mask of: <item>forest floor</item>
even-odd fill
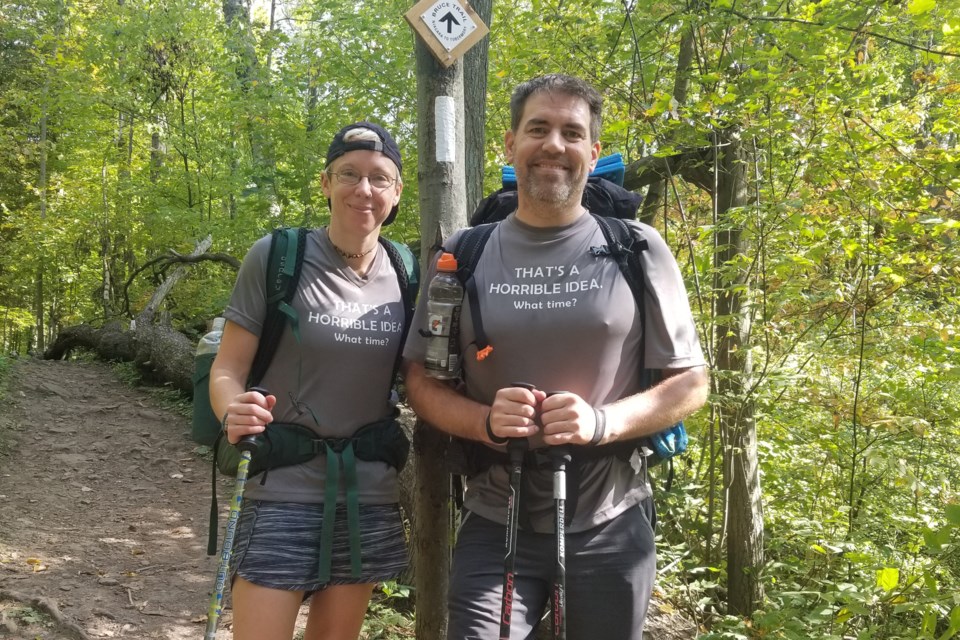
[[[199,455],[189,435],[189,419],[165,405],[150,389],[135,388],[122,382],[108,364],[87,362],[45,361],[29,358],[16,360],[6,387],[4,406],[0,414],[0,637],[21,640],[84,640],[119,637],[153,640],[193,640],[202,637],[219,557],[206,556],[210,487],[210,462]],[[663,615],[653,603],[646,637],[663,640],[695,637],[690,623],[675,615]],[[413,638],[401,619],[375,603],[375,626],[366,626],[362,639]],[[221,477],[217,487],[223,529],[232,482]],[[216,639],[230,640],[231,614],[228,596]]]
[[[0,637],[49,640],[118,637],[173,640],[201,638],[218,559],[206,555],[207,526],[210,501],[210,465],[195,453],[195,444],[189,439],[189,422],[183,415],[165,408],[147,391],[124,385],[106,364],[18,359],[7,386],[5,408],[0,414],[0,569]],[[230,611],[221,618],[224,631],[218,638],[229,638]],[[230,493],[229,483],[221,482],[217,490],[222,498]]]

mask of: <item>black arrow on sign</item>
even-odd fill
[[[459,26],[460,24],[452,13],[453,12],[449,12],[440,18],[439,22],[447,22],[447,33],[450,34],[452,33],[453,27],[455,25]]]

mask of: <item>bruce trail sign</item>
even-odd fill
[[[420,36],[438,61],[445,66],[450,66],[472,46],[486,35],[490,31],[465,0],[423,0],[410,9],[405,15],[405,19]]]

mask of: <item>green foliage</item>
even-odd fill
[[[52,622],[49,616],[41,611],[31,607],[16,607],[9,610],[9,615],[14,619],[25,625],[34,626],[41,626],[45,627],[52,626]]]
[[[401,640],[415,637],[414,632],[413,609],[411,596],[412,588],[393,581],[388,581],[380,585],[380,590],[374,596],[369,607],[368,614],[365,619],[360,638],[372,640]]]

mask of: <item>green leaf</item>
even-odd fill
[[[949,627],[937,640],[948,640],[954,637],[960,629],[960,606],[953,608],[950,614],[950,623]]]
[[[955,526],[960,526],[960,504],[951,504],[946,506],[946,516],[949,523]]]
[[[908,7],[908,12],[912,15],[921,15],[929,12],[936,7],[936,0],[911,0],[911,1]]]
[[[877,586],[888,592],[895,588],[899,581],[899,569],[887,567],[877,571]]]
[[[939,551],[942,547],[950,542],[951,534],[951,530],[948,526],[938,530],[926,529],[923,532],[924,542],[931,551]]]

